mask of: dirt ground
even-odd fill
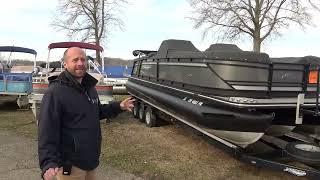
[[[17,110],[16,106],[11,97],[0,97],[0,180],[40,180],[40,171],[38,163],[37,149],[36,126],[34,121],[32,112],[29,110]],[[129,173],[124,172],[110,166],[101,163],[97,171],[97,176],[99,180],[141,180],[141,178]]]
[[[133,118],[130,113],[124,113],[114,119],[101,123],[103,138],[103,144],[101,156],[101,173],[106,176],[101,179],[111,179],[105,177],[109,174],[113,174],[112,179],[203,179],[250,179],[254,180],[259,179],[263,180],[276,179],[283,180],[304,179],[283,173],[262,168],[258,168],[241,162],[235,159],[229,154],[216,147],[200,136],[197,135],[189,129],[177,124],[171,124],[153,128],[147,128],[144,124]],[[24,173],[25,169],[29,168],[30,179],[38,177],[36,143],[36,125],[33,120],[33,116],[30,110],[17,110],[14,105],[3,100],[0,106],[0,179],[15,179],[10,175],[6,175],[17,168],[19,173],[14,173],[18,180]],[[16,140],[9,141],[11,137]]]

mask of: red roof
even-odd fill
[[[77,47],[86,49],[99,50],[101,53],[103,50],[104,49],[100,46],[93,44],[81,42],[56,42],[58,43],[53,43],[49,44],[48,49],[49,47],[49,51],[50,49],[59,48],[64,48]]]

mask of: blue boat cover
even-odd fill
[[[108,76],[106,77],[113,78],[122,78],[126,77],[123,75],[126,75],[131,74],[132,68],[133,67],[127,67],[127,68],[124,66],[105,66],[104,73]],[[101,67],[100,68],[101,70]]]
[[[14,46],[0,46],[0,52],[20,52],[32,54],[36,56],[37,54],[37,52],[35,50],[27,48]]]
[[[31,82],[31,77],[28,75],[8,75],[6,78],[7,81],[12,81],[27,82]]]

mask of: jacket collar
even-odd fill
[[[68,86],[76,87],[74,88],[84,91],[82,90],[87,90],[93,87],[97,84],[98,81],[93,77],[90,74],[86,73],[82,80],[81,84],[75,79],[73,75],[66,70],[65,70],[58,76],[49,77],[48,79],[50,83],[57,82],[57,81],[63,84],[70,85]]]

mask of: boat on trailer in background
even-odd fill
[[[50,57],[50,51],[53,49],[62,48],[66,49],[72,47],[77,47],[89,50],[100,51],[102,55],[102,60],[103,58],[103,48],[100,46],[88,43],[80,42],[58,42],[49,44],[48,48],[49,50],[48,54],[48,58],[44,69],[43,67],[39,67],[34,64],[34,69],[37,69],[37,72],[33,74],[32,81],[32,86],[33,90],[29,97],[29,101],[32,105],[31,108],[36,118],[39,106],[37,105],[40,104],[45,91],[48,87],[49,83],[48,77],[59,75],[63,69],[62,65],[61,60],[59,60],[60,68],[50,66],[51,62]],[[107,104],[113,100],[113,89],[112,85],[104,81],[104,75],[100,72],[94,71],[95,68],[91,69],[90,67],[88,73],[94,77],[98,80],[96,87],[99,97],[101,104]],[[89,66],[92,66],[93,64],[89,58]],[[104,64],[103,60],[102,64]]]
[[[307,172],[313,176],[312,172],[266,160],[244,153],[258,144],[268,145],[273,144],[279,156],[286,154],[293,159],[311,164],[320,165],[320,148],[315,139],[308,141],[289,142],[279,138],[289,134],[296,139],[301,140],[301,137],[291,131],[297,126],[307,125],[320,126],[319,97],[319,76],[320,58],[311,56],[303,57],[294,62],[289,62],[276,59],[271,60],[267,54],[243,51],[235,45],[229,44],[212,44],[206,51],[199,51],[190,41],[178,40],[164,40],[158,51],[136,50],[132,53],[139,58],[134,60],[133,71],[127,82],[127,91],[136,99],[133,113],[135,117],[146,123],[148,127],[156,126],[160,116],[177,120],[204,134],[219,143],[231,149],[240,159],[257,165],[276,166],[293,174],[297,172]],[[316,176],[320,178],[320,172],[316,171]]]
[[[11,57],[12,53],[25,53],[34,55],[34,62],[36,61],[37,53],[34,49],[27,48],[23,47],[13,46],[0,46],[0,52],[6,52],[11,53],[6,61],[2,60],[0,62],[0,95],[18,96],[17,97],[17,103],[20,108],[28,106],[28,97],[27,97],[32,91],[32,72],[28,73],[21,73],[13,72],[11,71],[12,67],[12,61]]]

